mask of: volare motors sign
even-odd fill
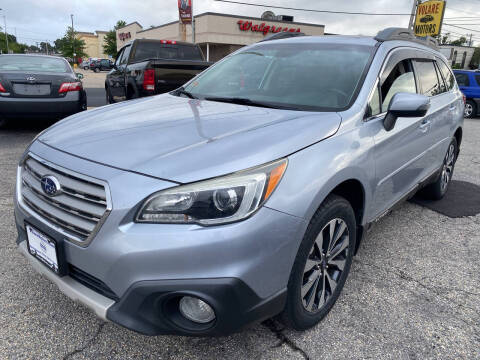
[[[181,23],[186,24],[191,24],[192,22],[192,1],[194,0],[178,0],[179,18]]]
[[[445,1],[430,0],[420,4],[417,7],[416,17],[415,21],[414,30],[416,36],[424,37],[427,36],[436,36],[440,33],[444,15],[445,9]]]

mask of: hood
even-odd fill
[[[41,135],[39,140],[52,147],[79,157],[122,169],[183,183],[200,180],[241,170],[268,162],[288,155],[334,134],[341,123],[341,117],[335,113],[310,112],[272,109],[178,97],[167,94],[107,106],[74,115],[58,123]]]

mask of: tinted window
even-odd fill
[[[341,46],[330,44],[292,44],[276,42],[258,45],[228,57],[208,69],[186,86],[186,90],[200,97],[238,97],[280,106],[304,110],[313,110],[334,111],[347,107],[360,83],[372,53],[373,48],[369,46]]]
[[[437,61],[437,64],[445,81],[447,87],[447,91],[452,90],[455,86],[455,79],[451,71],[446,64],[442,61]]]
[[[203,60],[202,54],[197,46],[176,44],[162,44],[158,42],[139,42],[136,48],[134,57],[134,61],[139,61],[149,59],[154,59],[158,58],[165,59],[192,60]]]
[[[470,86],[470,82],[467,74],[461,73],[455,73],[455,77],[459,86],[466,86],[466,87]]]
[[[429,61],[416,61],[417,76],[421,85],[422,93],[427,96],[434,96],[440,94],[442,91],[437,75],[436,69],[435,69],[433,61],[427,60]]]
[[[123,53],[123,49],[121,49],[117,54],[117,56],[115,60],[115,64],[118,65],[120,64],[120,61],[122,57]]]
[[[70,72],[72,71],[68,63],[64,60],[60,58],[41,56],[21,56],[11,55],[1,56],[0,54],[0,70],[17,71],[53,72],[61,73]]]
[[[108,66],[110,62],[108,61],[110,60],[101,60],[101,64],[104,66]]]
[[[412,65],[410,60],[403,60],[396,65],[385,79],[381,86],[382,107],[382,111],[386,112],[392,98],[395,94],[400,92],[413,93],[417,92],[414,74]]]
[[[131,45],[125,47],[120,60],[119,64],[122,65],[127,63],[130,53],[131,49]]]
[[[477,85],[479,85],[480,87],[480,75],[475,75],[475,79],[477,83]]]

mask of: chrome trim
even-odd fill
[[[22,189],[22,167],[25,161],[18,165],[17,172],[16,190],[17,202],[21,209],[44,224],[65,236],[66,240],[82,247],[87,247],[91,242],[105,222],[112,210],[112,205],[110,189],[107,182],[102,180],[98,179],[79,173],[73,171],[52,163],[36,155],[29,152],[24,159],[30,157],[44,165],[58,171],[63,172],[68,175],[98,185],[103,186],[105,191],[106,205],[105,213],[103,215],[98,221],[96,225],[89,235],[84,239],[67,232],[58,225],[53,223],[39,214],[30,206],[26,204],[22,196],[21,187]],[[80,197],[83,201],[88,199]],[[92,202],[98,204],[100,202],[93,201]]]
[[[109,321],[107,318],[107,310],[116,302],[88,288],[69,276],[60,277],[41,263],[31,255],[29,253],[27,248],[26,239],[18,245],[17,249],[28,261],[35,271],[39,273],[55,284],[61,292],[74,301],[84,305],[90,309],[100,318],[105,321]]]

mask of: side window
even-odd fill
[[[412,64],[410,60],[402,60],[392,69],[390,73],[383,82],[380,87],[381,95],[381,111],[386,112],[392,98],[395,94],[400,92],[415,93],[417,92],[414,74]]]
[[[451,71],[446,64],[442,61],[438,60],[437,64],[444,79],[447,87],[447,91],[448,91],[452,90],[455,86],[455,79]]]
[[[129,56],[131,48],[131,45],[129,45],[124,48],[124,49],[121,60],[120,59],[119,65],[123,65],[127,63]]]
[[[115,61],[115,65],[119,65],[123,54],[123,50],[125,49],[121,49],[117,54],[116,60]]]
[[[460,73],[455,73],[455,77],[459,86],[463,86],[467,87],[470,86],[470,82],[468,76],[468,74]]]
[[[434,96],[439,94],[442,92],[436,70],[433,61],[429,60],[416,60],[415,63],[420,84],[423,94],[427,96]]]
[[[369,104],[368,116],[373,116],[377,115],[381,113],[380,98],[379,88],[377,85],[370,101],[369,100]]]
[[[480,75],[475,75],[475,79],[477,83],[478,86],[480,86]]]
[[[444,79],[440,72],[438,65],[436,61],[434,61],[434,66],[436,70],[437,74],[437,78],[440,85],[440,93],[444,93],[448,91],[444,81],[443,79]]]

